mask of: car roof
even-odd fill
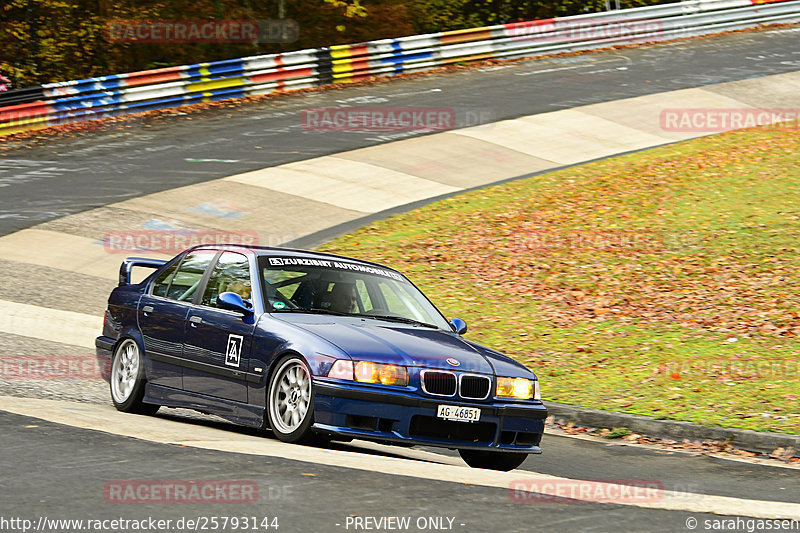
[[[214,250],[238,251],[242,252],[251,253],[257,256],[274,256],[293,257],[309,259],[340,260],[377,267],[402,274],[393,268],[377,263],[345,256],[322,252],[288,248],[245,245],[219,244],[221,245],[198,245],[186,251],[203,250],[201,249]]]

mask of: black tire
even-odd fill
[[[141,354],[137,343],[131,339],[124,339],[117,347],[112,358],[112,362],[110,374],[110,390],[113,404],[117,410],[125,412],[150,415],[154,414],[160,409],[158,405],[143,402],[146,381],[144,360]]]
[[[275,370],[271,375],[267,392],[267,417],[270,429],[279,440],[290,443],[315,443],[316,436],[311,427],[313,423],[313,404],[314,400],[313,387],[310,369],[303,359],[295,354],[283,358],[276,363]]]
[[[510,471],[520,466],[527,458],[527,454],[523,453],[502,452],[462,449],[458,449],[459,453],[462,458],[470,467],[501,471]]]

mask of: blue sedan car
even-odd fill
[[[271,429],[277,438],[288,443],[322,439],[349,440],[355,438],[391,443],[436,446],[457,449],[467,465],[508,471],[520,465],[529,454],[538,453],[547,411],[541,400],[537,378],[530,370],[505,355],[462,338],[468,326],[460,319],[447,320],[406,277],[392,269],[374,263],[323,253],[263,247],[201,246],[183,252],[168,262],[130,257],[121,266],[119,284],[110,294],[102,334],[96,340],[98,358],[111,359],[110,391],[114,405],[121,411],[152,414],[161,406],[187,408],[212,413],[242,425]],[[131,283],[131,273],[136,266],[156,269],[143,282]]]

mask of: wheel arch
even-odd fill
[[[287,348],[275,354],[271,359],[269,365],[264,374],[264,379],[263,383],[265,396],[269,394],[269,386],[273,376],[279,365],[279,363],[288,357],[292,356],[296,356],[303,360],[306,365],[311,368],[307,358],[296,349]],[[312,371],[312,379],[313,377],[313,369]]]
[[[145,357],[139,341],[133,337],[120,335],[113,347],[111,365],[109,375],[109,385],[113,403],[116,409],[125,412],[152,415],[159,409],[160,405],[143,402],[147,380],[147,370]],[[120,380],[115,379],[115,373],[117,369],[116,359],[121,347],[127,343],[135,346],[138,360],[136,375],[132,378],[132,383],[127,383],[130,388],[121,398],[117,394]],[[130,380],[132,375],[130,368],[126,368],[124,380]]]
[[[266,372],[266,384],[264,388],[264,401],[265,405],[263,427],[269,428],[278,439],[287,442],[310,442],[314,440],[313,419],[314,415],[315,399],[313,373],[306,357],[297,351],[288,349],[282,351],[273,358],[268,372]],[[274,381],[282,379],[278,373],[283,368],[289,366],[285,363],[292,358],[299,360],[309,371],[308,379],[309,383],[309,405],[308,410],[299,426],[288,434],[278,430],[273,424],[271,415],[273,406],[272,399]]]
[[[330,368],[335,360],[350,357],[333,354],[330,355],[321,353],[312,346],[308,346],[303,343],[289,342],[285,342],[275,347],[265,363],[266,368],[261,383],[261,387],[268,387],[269,382],[278,362],[289,355],[296,355],[300,357],[308,367],[311,373],[312,379],[317,376],[326,376]],[[258,350],[258,346],[254,344],[253,348]]]
[[[130,326],[123,329],[113,346],[111,353],[111,363],[118,348],[124,341],[129,339],[134,341],[137,345],[141,357],[144,364],[145,374],[145,379],[149,379],[149,369],[147,365],[148,359],[145,348],[143,336],[137,328]]]

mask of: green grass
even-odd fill
[[[761,128],[727,133],[581,166],[464,194],[370,225],[321,247],[325,250],[381,262],[405,272],[447,315],[465,318],[470,324],[469,338],[505,352],[537,371],[547,400],[721,426],[800,433],[800,204],[800,137],[795,132]]]

